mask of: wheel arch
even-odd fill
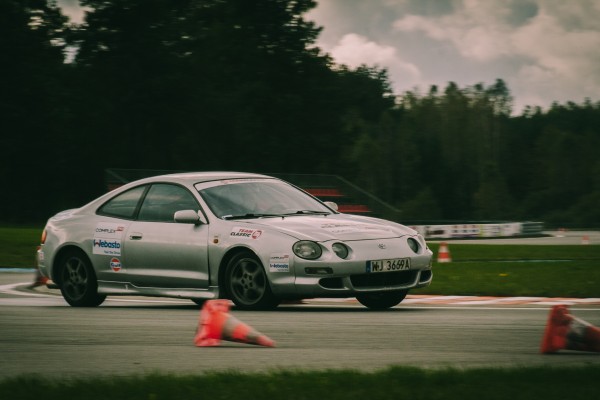
[[[224,254],[219,265],[218,274],[218,279],[217,283],[221,297],[230,298],[230,294],[227,290],[223,284],[225,281],[225,275],[228,264],[233,257],[241,253],[246,252],[252,253],[260,262],[260,257],[256,253],[256,252],[249,248],[244,246],[237,246],[230,249]]]
[[[52,264],[52,269],[51,273],[52,279],[55,283],[59,285],[61,284],[60,280],[61,280],[59,268],[60,268],[61,261],[65,255],[70,252],[77,252],[81,255],[86,258],[95,274],[95,270],[89,256],[87,254],[82,248],[76,245],[71,244],[64,246],[58,250],[54,257]]]

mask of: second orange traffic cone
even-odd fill
[[[446,242],[441,242],[439,247],[437,263],[447,263],[452,261],[451,258],[448,246]]]
[[[201,347],[208,347],[219,346],[222,340],[252,344],[270,347],[275,347],[274,341],[240,321],[231,315],[229,313],[230,304],[228,300],[210,300],[205,302],[200,314],[200,319],[198,329],[194,341],[196,346]]]
[[[550,353],[554,353],[562,349],[583,351],[600,352],[600,329],[583,320],[569,314],[567,306],[563,305],[557,305],[552,307],[550,312],[542,341],[541,352],[545,354]]]

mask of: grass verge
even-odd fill
[[[22,377],[0,381],[0,398],[19,400],[32,399],[57,400],[80,399],[138,399],[142,400],[228,399],[237,400],[241,398],[262,399],[326,399],[331,400],[398,399],[489,400],[502,399],[587,400],[597,398],[600,393],[598,382],[600,366],[592,365],[583,367],[532,367],[428,370],[410,367],[392,367],[374,372],[342,371],[280,371],[268,373],[241,373],[233,372],[213,373],[194,376],[154,375],[131,377],[49,380],[32,377]]]
[[[455,244],[447,241],[453,261],[488,261],[501,260],[505,261],[512,260],[543,260],[547,261],[558,260],[593,260],[600,261],[600,245],[499,245],[493,244],[489,245],[477,244]],[[427,245],[433,252],[436,257],[439,249],[439,243],[431,243]]]
[[[0,267],[31,268],[36,266],[35,257],[36,248],[39,244],[43,228],[24,228],[0,227]]]
[[[487,296],[510,296],[600,298],[600,245],[566,245],[562,246],[518,245],[490,245],[456,244],[449,243],[452,263],[433,263],[434,279],[429,287],[411,291],[412,294],[468,295]],[[429,246],[437,257],[438,243]]]

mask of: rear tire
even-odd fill
[[[95,273],[87,256],[82,251],[71,250],[64,255],[59,263],[59,271],[60,281],[59,286],[62,294],[67,303],[74,307],[95,307],[99,305],[106,299],[106,295],[102,295],[98,294],[98,287]]]
[[[226,269],[224,282],[225,288],[225,292],[238,308],[248,310],[267,310],[276,308],[281,301],[273,295],[267,276],[260,260],[251,252],[245,251],[235,255],[228,263]]]
[[[378,310],[382,310],[387,309],[393,307],[402,302],[408,293],[408,290],[404,290],[402,291],[382,292],[361,294],[356,296],[357,300],[362,304],[367,307],[371,309]]]

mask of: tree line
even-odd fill
[[[314,44],[321,29],[303,17],[317,2],[309,0],[81,0],[88,10],[84,25],[71,25],[57,6],[44,0],[5,0],[0,3],[0,73],[4,82],[0,97],[1,162],[0,175],[3,192],[0,222],[40,222],[61,209],[80,206],[105,191],[103,171],[107,168],[183,170],[235,170],[268,173],[334,174],[342,176],[402,210],[404,220],[467,220],[534,219],[567,226],[600,226],[600,159],[596,154],[600,139],[600,103],[555,104],[547,111],[531,107],[518,116],[512,115],[510,90],[501,79],[488,85],[431,87],[427,93],[409,92],[394,95],[386,70],[367,66],[352,68],[337,64]]]

